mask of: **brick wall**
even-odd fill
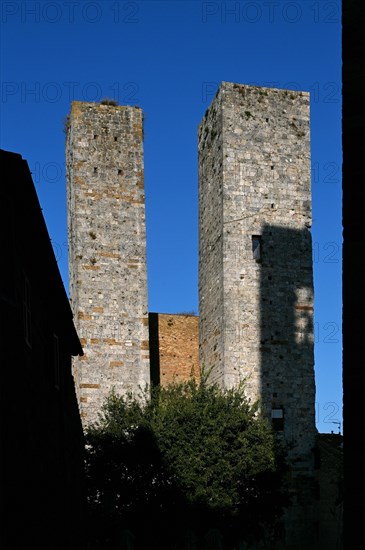
[[[193,315],[165,314],[150,313],[149,317],[150,335],[151,377],[154,383],[160,383],[163,387],[175,381],[177,382],[184,381],[189,379],[193,368],[195,377],[200,380],[199,359],[198,317]]]

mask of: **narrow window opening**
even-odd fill
[[[98,137],[99,136],[95,134],[94,137],[94,139],[97,139]]]
[[[266,118],[266,122],[270,121],[268,120],[270,119]]]
[[[274,170],[274,166],[272,164],[271,166],[271,170]]]
[[[274,430],[277,431],[283,431],[284,429],[284,412],[283,408],[273,408],[271,412],[272,425]]]
[[[272,203],[271,206],[272,210],[274,207],[274,203]]]
[[[122,175],[122,170],[120,169],[118,169],[118,175]]]
[[[262,241],[261,236],[256,235],[252,235],[252,247],[253,259],[254,259],[258,262],[260,262],[262,258]]]
[[[98,171],[97,167],[94,167],[93,172],[95,174],[97,174]]]
[[[115,135],[114,140],[114,142],[117,142],[118,139]]]

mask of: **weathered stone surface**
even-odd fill
[[[255,87],[223,82],[199,127],[199,295],[200,317],[200,364],[212,371],[212,379],[225,387],[231,387],[246,379],[247,396],[253,401],[260,398],[269,417],[278,413],[283,415],[281,437],[289,444],[291,464],[297,480],[302,476],[307,480],[306,512],[310,518],[310,498],[315,428],[314,408],[315,400],[314,368],[312,244],[310,232],[311,218],[310,140],[309,131],[309,93]],[[288,533],[288,541],[298,537],[298,527],[303,518],[303,510],[293,509],[286,529],[293,529],[293,537]],[[305,537],[313,536],[307,529],[307,533],[300,533],[305,547]],[[257,257],[257,244],[261,250]]]
[[[70,296],[78,333],[82,339],[85,356],[82,361],[75,359],[73,369],[80,409],[84,424],[95,420],[105,398],[113,387],[119,393],[136,392],[150,382],[148,340],[147,286],[146,261],[145,216],[143,181],[143,114],[139,108],[79,102],[73,102],[70,115],[66,151],[69,245]]]

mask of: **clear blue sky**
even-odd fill
[[[198,310],[197,281],[197,127],[221,80],[283,88],[311,91],[311,119],[313,222],[316,345],[317,425],[321,432],[337,431],[336,421],[342,418],[341,325],[341,249],[342,245],[341,198],[341,6],[339,1],[311,0],[193,1],[86,1],[6,1],[1,2],[1,147],[21,154],[29,163],[63,279],[67,289],[67,234],[63,121],[73,100],[98,101],[104,97],[113,97],[121,104],[140,105],[145,113],[145,168],[149,297],[149,311],[165,312]]]

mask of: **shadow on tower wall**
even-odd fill
[[[255,253],[253,244],[253,259],[260,264],[260,329],[261,395],[265,409],[280,440],[286,445],[291,472],[290,486],[293,498],[293,505],[288,511],[286,522],[286,534],[287,548],[313,548],[318,534],[318,519],[316,512],[316,486],[314,476],[315,418],[313,292],[312,254],[310,229],[305,228],[300,230],[266,224],[263,228],[259,244],[260,250]]]
[[[266,409],[271,413],[272,409],[277,411],[275,420],[278,430],[283,432],[286,442],[298,449],[298,454],[302,455],[304,448],[309,449],[313,447],[315,424],[314,346],[313,321],[313,287],[311,241],[310,230],[298,230],[270,225],[264,225],[261,238],[261,258],[256,261],[261,263],[260,270],[260,315],[261,393]],[[283,417],[280,422],[279,410],[283,411]]]
[[[158,386],[160,383],[160,364],[159,341],[159,334],[158,313],[149,313],[149,335],[150,357],[150,368],[151,384],[154,386]]]

